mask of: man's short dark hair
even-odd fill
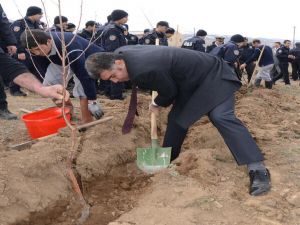
[[[282,43],[286,44],[288,42],[292,42],[289,40],[284,40],[284,42]]]
[[[281,42],[278,41],[273,43],[277,44],[281,45]]]
[[[168,28],[169,28],[169,23],[165,21],[159,21],[156,26],[156,27],[160,26],[164,26]]]
[[[166,32],[166,34],[174,34],[175,33],[175,29],[169,27]]]
[[[56,16],[54,19],[54,23],[55,25],[60,24],[60,20],[59,16]],[[61,16],[62,20],[62,23],[67,22],[68,22],[68,18],[64,16]]]
[[[207,36],[207,32],[205,30],[201,29],[196,32],[196,36],[201,36],[202,37]]]
[[[261,44],[261,41],[258,39],[253,39],[252,43],[255,44],[256,43]]]
[[[87,21],[85,25],[86,28],[90,26],[92,26],[92,27],[96,25],[96,22],[94,21]]]
[[[50,35],[42,30],[38,29],[33,29],[31,30],[27,30],[22,33],[20,40],[21,40],[21,44],[24,48],[28,48],[31,49],[36,47],[39,45],[47,44],[47,41],[52,38],[51,37]]]
[[[91,78],[96,79],[98,79],[101,72],[105,70],[111,70],[115,62],[115,60],[122,59],[123,59],[122,55],[113,53],[114,52],[98,52],[100,53],[95,53],[89,56],[85,62],[85,67]]]

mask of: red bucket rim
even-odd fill
[[[53,115],[53,116],[42,119],[26,119],[26,117],[31,116],[35,114],[37,114],[44,111],[48,111],[56,109],[60,109],[62,113],[62,108],[56,107],[49,107],[51,108],[47,108],[42,110],[36,111],[29,113],[26,114],[22,116],[22,120],[25,122],[29,122],[36,121],[36,122],[41,121],[39,122],[44,121],[46,121],[54,119],[59,117],[63,115],[62,114],[60,115]],[[70,108],[65,107],[65,113],[68,114],[70,113]]]

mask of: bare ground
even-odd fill
[[[183,148],[183,152],[170,168],[153,176],[144,175],[134,164],[136,147],[150,146],[149,119],[147,108],[150,97],[144,93],[139,95],[139,109],[140,117],[136,119],[133,132],[128,135],[122,135],[120,128],[126,115],[129,98],[124,102],[100,99],[107,115],[114,115],[113,121],[91,128],[79,135],[77,154],[74,166],[86,200],[91,205],[90,216],[84,225],[172,225],[263,224],[278,225],[300,225],[300,109],[300,87],[294,82],[291,88],[278,84],[274,90],[257,89],[252,92],[242,91],[237,94],[237,115],[249,129],[265,155],[267,164],[272,176],[272,190],[269,194],[259,197],[251,197],[248,193],[249,178],[244,167],[238,167],[219,134],[207,118],[203,118],[192,127]],[[21,121],[0,121],[0,224],[37,225],[70,225],[75,224],[80,215],[81,207],[76,198],[66,175],[66,159],[70,146],[70,138],[66,132],[47,140],[41,141],[22,151],[10,151],[8,145],[20,143],[29,139],[26,129]],[[50,101],[31,95],[25,98],[17,97],[9,97],[10,110],[20,115],[19,107],[31,110],[52,106]],[[160,130],[162,135],[166,125],[167,109],[162,112]]]

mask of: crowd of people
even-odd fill
[[[91,20],[85,23],[85,28],[77,32],[75,25],[69,22],[66,16],[56,16],[53,22],[53,26],[48,28],[41,20],[43,13],[42,9],[36,6],[32,6],[27,9],[26,16],[10,24],[1,7],[1,16],[0,39],[1,43],[0,62],[1,67],[0,86],[0,119],[17,119],[15,115],[8,110],[5,91],[5,85],[9,88],[11,94],[15,96],[27,96],[19,87],[22,86],[43,96],[65,101],[67,106],[72,108],[72,104],[67,94],[65,100],[62,95],[63,85],[63,78],[62,73],[64,65],[66,70],[68,87],[72,90],[74,97],[79,99],[83,124],[102,117],[104,113],[97,101],[97,94],[106,96],[112,100],[124,100],[124,89],[131,89],[135,93],[136,88],[158,91],[158,95],[155,100],[150,106],[150,111],[158,113],[159,108],[173,105],[168,118],[168,124],[163,145],[172,147],[172,160],[176,159],[181,151],[181,147],[190,126],[204,115],[208,115],[211,121],[221,134],[234,157],[239,165],[247,165],[249,170],[251,195],[260,195],[270,190],[270,174],[263,163],[264,157],[246,127],[236,117],[234,111],[234,92],[240,88],[243,73],[247,73],[247,82],[250,82],[257,63],[259,69],[254,82],[255,86],[259,86],[264,79],[266,88],[271,89],[277,80],[283,78],[286,85],[290,85],[288,66],[292,63],[292,80],[300,80],[300,43],[296,43],[295,47],[291,49],[291,41],[275,42],[273,46],[263,45],[260,39],[254,39],[250,43],[247,38],[239,34],[234,34],[226,44],[224,36],[216,36],[212,44],[206,44],[207,31],[199,29],[194,36],[183,41],[181,48],[168,47],[168,40],[176,31],[165,21],[159,21],[154,29],[145,29],[143,34],[139,37],[129,32],[129,27],[127,23],[129,15],[126,11],[118,9],[112,11],[104,25]],[[66,50],[66,58],[62,59],[63,52],[62,36],[65,42]]]

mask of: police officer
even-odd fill
[[[54,24],[50,29],[51,32],[55,31],[57,32],[61,32],[61,26],[65,32],[68,26],[68,18],[64,16],[61,16],[62,23],[62,27],[60,23],[60,17],[58,16],[57,15],[54,19]]]
[[[279,65],[281,70],[281,73],[275,77],[274,76],[273,81],[274,85],[276,81],[283,77],[286,85],[290,85],[289,73],[288,71],[289,61],[291,61],[291,59],[294,59],[294,56],[289,54],[290,50],[291,40],[285,40],[283,44],[276,52],[276,57],[277,57],[279,61]]]
[[[5,13],[0,3],[0,33],[1,45],[4,49],[0,48],[0,54],[1,56],[5,54],[4,51],[11,55],[15,54],[17,51],[17,47],[16,49],[17,42],[9,27],[10,25]],[[17,116],[9,111],[8,108],[7,104],[5,91],[4,86],[4,81],[0,75],[0,119],[4,119],[8,120],[17,119]],[[3,68],[0,69],[3,70]]]
[[[157,24],[155,29],[147,35],[146,35],[142,38],[139,40],[139,44],[146,45],[155,45],[156,43],[156,39],[159,39],[159,45],[169,46],[168,45],[168,40],[166,34],[166,32],[169,27],[169,26],[168,22],[164,21],[159,21]]]
[[[216,36],[215,39],[215,41],[210,45],[206,47],[206,53],[210,53],[214,48],[219,46],[223,44],[224,44],[224,39],[226,39],[222,36]]]
[[[296,42],[295,44],[295,48],[294,48],[290,50],[290,54],[294,56],[295,58],[292,63],[292,77],[294,81],[295,79],[295,81],[299,79],[300,79],[300,42]]]
[[[127,44],[130,45],[137,45],[138,43],[138,38],[137,36],[130,33],[129,32],[129,28],[128,24],[124,24],[123,27],[124,25],[124,34],[127,40]]]
[[[96,22],[94,21],[87,21],[85,25],[85,27],[82,31],[78,33],[78,35],[84,38],[89,41],[93,42],[95,40],[96,34]]]
[[[255,49],[256,48],[252,46],[252,43],[248,43],[248,38],[245,37],[244,40],[244,45],[239,49],[240,51],[239,63],[242,64],[244,64],[248,58],[249,59],[253,54]],[[249,61],[246,65],[244,69],[246,70],[248,80],[248,84],[250,82],[252,75],[253,72],[255,68],[255,65],[253,61]]]
[[[21,62],[32,72],[37,75],[39,75],[34,70],[34,66],[33,66],[29,55],[21,45],[20,41],[20,37],[23,32],[27,29],[43,29],[43,27],[40,22],[41,19],[43,15],[42,9],[36,6],[32,6],[27,9],[26,15],[24,18],[14,21],[11,26],[11,29],[17,40],[17,47],[18,49],[16,58]],[[15,96],[26,96],[26,94],[21,91],[19,86],[12,84],[11,88],[10,89],[11,94]]]
[[[239,49],[240,48],[244,45],[244,38],[242,35],[238,34],[236,34],[231,37],[229,42],[213,49],[210,53],[211,54],[223,59],[227,64],[231,66],[231,67],[236,73],[239,79],[241,79],[241,73],[238,64],[238,59],[240,54]]]
[[[200,51],[201,52],[205,52],[205,38],[207,34],[208,33],[204,30],[201,29],[197,31],[196,36],[195,36],[184,41],[181,47],[184,48],[192,50]]]
[[[104,29],[102,33],[101,40],[101,46],[108,52],[112,52],[118,48],[127,45],[127,41],[125,36],[124,33],[124,29],[123,25],[128,21],[128,14],[125,10],[114,10],[111,14],[111,22],[108,23]],[[124,99],[123,94],[124,85],[121,81],[121,83],[114,83],[110,81],[99,81],[105,83],[105,94],[112,100],[122,100]]]

